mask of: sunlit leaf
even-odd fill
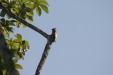
[[[15,67],[18,69],[23,69],[23,67],[19,64],[15,64]]]
[[[18,20],[16,23],[17,28],[21,27],[20,26],[20,22]]]
[[[48,2],[45,0],[40,0],[39,2],[49,6]]]
[[[3,75],[7,75],[7,70],[4,70],[3,73]]]
[[[18,61],[18,58],[17,58],[12,61],[15,63],[19,62]]]
[[[23,24],[22,23],[22,27],[25,28],[27,26]]]
[[[41,12],[41,8],[37,6],[36,9],[37,14],[40,16],[41,16],[42,10]]]
[[[32,10],[29,12],[27,12],[28,15],[33,17],[34,15],[33,11]]]
[[[5,7],[8,7],[8,2],[5,1],[3,4]]]
[[[29,0],[21,0],[23,4],[24,3],[28,1]]]
[[[16,34],[15,37],[19,40],[21,41],[22,40],[22,36],[20,34]]]
[[[39,4],[42,9],[47,13],[49,12],[48,9],[49,8],[45,5],[41,4]]]
[[[35,5],[35,4],[28,3],[24,4],[32,9],[34,9]]]

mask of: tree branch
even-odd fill
[[[7,68],[7,73],[8,71],[7,75],[17,75],[17,73],[12,59],[11,53],[9,49],[5,40],[5,37],[4,37],[2,29],[0,27],[0,55],[4,63],[6,68]]]
[[[40,75],[40,73],[45,62],[49,52],[51,46],[50,43],[46,42],[48,43],[46,45],[43,53],[40,61],[37,67],[35,75]]]
[[[51,46],[52,43],[56,41],[53,40],[56,40],[56,36],[55,38],[57,32],[58,35],[56,28],[53,28],[52,30],[52,34],[49,36],[50,38],[47,42],[43,53],[40,61],[36,70],[36,71],[35,75],[40,75],[40,73],[45,62],[49,53]]]
[[[19,21],[30,28],[34,30],[42,35],[47,39],[49,38],[47,33],[46,33],[37,27],[27,22],[21,18],[12,13],[12,12],[5,7],[3,5],[1,1],[0,2],[0,7],[2,7],[2,11],[3,10],[9,15],[15,19]]]

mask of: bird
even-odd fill
[[[54,28],[52,30],[52,40],[53,38],[52,42],[56,42],[56,41],[58,34],[57,30],[58,29]]]

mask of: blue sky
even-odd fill
[[[38,27],[49,34],[51,34],[51,29],[53,28],[57,28],[58,32],[58,38],[56,43],[53,43],[47,59],[42,70],[41,75],[113,75],[113,0],[61,0],[47,0],[50,6],[49,7],[49,15],[44,12],[43,13],[40,17],[35,14],[34,18],[34,22],[32,24]],[[38,33],[27,27],[28,28],[22,29],[23,28],[17,29],[16,28],[15,33],[20,33],[23,35],[23,39],[24,39],[28,40],[30,44],[30,48],[26,54],[25,56],[25,60],[20,60],[19,63],[25,68],[22,70],[20,70],[21,75],[34,75],[36,70],[36,68],[39,62],[47,40],[42,36]]]

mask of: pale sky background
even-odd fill
[[[58,38],[56,43],[53,43],[47,59],[42,70],[41,75],[113,75],[113,0],[47,0],[49,4],[49,9],[50,13],[48,15],[47,13],[43,12],[41,17],[40,17],[35,14],[34,18],[34,22],[32,24],[38,27],[49,34],[51,34],[51,29],[53,28],[57,28],[58,30]],[[30,44],[30,48],[26,54],[25,56],[25,60],[20,60],[19,63],[25,68],[22,70],[20,70],[21,75],[34,75],[38,64],[40,60],[43,51],[46,43],[47,42],[45,38],[41,35],[38,33],[27,27],[28,28],[22,29],[23,28],[17,29],[15,33],[20,33],[23,35],[23,39],[28,40]]]

